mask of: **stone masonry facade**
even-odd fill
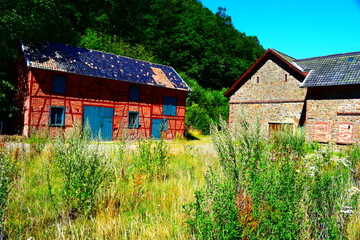
[[[307,141],[317,141],[323,143],[332,143],[340,145],[346,145],[360,142],[360,83],[357,83],[358,69],[358,62],[360,62],[360,53],[351,53],[297,60],[270,48],[253,64],[225,94],[230,97],[230,111],[229,122],[232,126],[237,120],[237,115],[246,117],[248,121],[253,122],[259,120],[265,131],[270,132],[277,129],[281,126],[305,127]]]
[[[260,121],[265,130],[269,130],[271,124],[290,124],[294,127],[301,125],[301,120],[304,109],[304,106],[306,94],[306,89],[300,88],[301,82],[288,72],[281,67],[274,59],[268,59],[263,66],[259,69],[247,80],[243,84],[230,98],[230,124],[236,119],[237,115],[242,114],[246,116],[249,121],[261,120]]]
[[[360,141],[360,86],[345,87],[337,86],[336,87],[312,88],[308,88],[309,94],[307,101],[306,124],[306,133],[309,140],[322,142],[326,143],[330,142],[340,144],[352,144]]]
[[[250,121],[260,120],[263,128],[268,132],[271,124],[291,124],[295,127],[304,125],[306,129],[306,138],[311,141],[316,141],[324,143],[351,144],[360,141],[360,87],[327,87],[326,89],[312,88],[300,88],[301,82],[295,78],[273,61],[270,58],[249,80],[230,97],[230,124],[235,120],[238,114],[243,114]],[[300,121],[303,117],[305,121]],[[307,96],[307,89],[309,93]]]

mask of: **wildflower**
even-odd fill
[[[353,187],[348,190],[350,195],[350,197],[354,195],[355,194],[360,193],[360,189],[356,187]]]
[[[354,212],[351,210],[340,210],[340,213],[348,214],[352,214]]]
[[[344,209],[340,210],[340,213],[348,214],[352,214],[353,212],[352,207],[347,206],[343,206],[341,207]]]
[[[309,169],[309,175],[310,177],[314,177],[316,172],[319,170],[314,166],[310,166]]]
[[[349,167],[349,166],[351,162],[346,158],[341,158],[336,161],[342,163],[345,167]]]

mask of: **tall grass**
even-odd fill
[[[136,151],[133,157],[135,166],[142,173],[148,174],[150,178],[156,177],[160,179],[164,179],[168,175],[167,170],[167,166],[170,159],[169,154],[169,148],[167,144],[164,140],[154,141],[156,140],[140,140],[138,143],[138,151]]]
[[[267,138],[263,134],[259,123],[248,123],[245,118],[238,120],[239,124],[230,128],[223,122],[218,126],[212,126],[212,135],[215,147],[219,155],[224,178],[209,172],[211,181],[207,181],[205,188],[195,194],[196,201],[186,206],[188,216],[189,232],[193,237],[201,239],[341,239],[356,236],[359,231],[352,227],[358,220],[354,215],[359,214],[359,189],[355,166],[359,166],[359,151],[356,147],[346,155],[334,153],[330,147],[325,147],[320,150],[312,151],[318,147],[312,147],[305,143],[304,135],[301,130],[295,133],[282,131]]]
[[[230,130],[225,122],[212,127],[213,146],[208,140],[194,141],[177,140],[173,142],[145,140],[136,142],[100,143],[78,133],[70,137],[53,140],[40,141],[41,146],[35,151],[28,151],[24,148],[15,148],[4,155],[13,169],[6,189],[6,199],[4,237],[11,239],[90,239],[318,239],[359,239],[359,210],[360,150],[356,146],[347,152],[334,152],[332,148],[305,143],[302,131],[295,136],[284,132],[267,139],[257,123],[249,124],[244,120]]]
[[[88,215],[93,213],[95,207],[96,195],[97,192],[106,179],[110,174],[110,169],[107,168],[105,155],[100,152],[99,145],[97,142],[91,142],[88,133],[77,130],[72,133],[69,137],[58,137],[53,145],[54,151],[54,164],[55,170],[61,175],[60,195],[64,206],[61,207],[65,210],[65,215],[70,218],[75,218],[79,215]],[[51,190],[54,186],[49,181],[49,191],[51,197],[53,197]]]
[[[211,147],[204,150],[195,143],[185,142],[180,143],[174,142],[145,140],[138,142],[100,143],[90,140],[78,133],[70,136],[53,140],[41,141],[41,148],[30,152],[19,150],[18,170],[13,178],[12,188],[8,195],[7,221],[5,223],[5,230],[7,238],[14,239],[27,239],[31,237],[38,239],[185,239],[187,234],[185,221],[186,217],[181,206],[194,200],[193,193],[204,186],[205,181],[203,173],[210,164],[216,166],[217,159]]]
[[[13,161],[3,148],[1,148],[0,151],[0,239],[6,238],[4,227],[5,227],[5,223],[7,219],[7,212],[8,200],[11,187],[12,180],[14,167],[14,163]]]

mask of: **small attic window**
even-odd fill
[[[258,75],[256,78],[256,83],[259,83],[260,81],[260,79]]]
[[[289,81],[288,80],[288,74],[285,74],[284,79],[285,82]]]
[[[55,93],[60,93],[64,94],[66,91],[66,77],[62,75],[54,75],[52,79],[52,92]]]
[[[354,61],[354,57],[349,57],[347,61],[349,62],[353,62]]]

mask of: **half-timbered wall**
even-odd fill
[[[70,131],[76,124],[80,126],[83,124],[83,112],[84,106],[91,106],[108,107],[114,109],[113,124],[112,128],[114,140],[125,135],[134,138],[145,138],[151,136],[151,123],[152,119],[168,119],[168,129],[162,132],[162,137],[166,139],[171,139],[178,135],[183,135],[184,129],[185,105],[186,92],[167,88],[138,84],[140,92],[140,97],[139,101],[129,101],[130,91],[130,86],[135,84],[128,82],[78,75],[68,74],[61,72],[50,71],[38,69],[31,69],[27,76],[28,82],[23,84],[27,84],[29,91],[29,95],[23,98],[24,104],[24,123],[23,134],[28,136],[32,130],[49,131],[52,135],[61,130]],[[61,106],[65,107],[65,123],[63,127],[55,127],[49,126],[50,106]],[[65,94],[53,93],[51,85],[53,74],[66,76],[66,90]],[[177,98],[176,116],[171,116],[163,115],[163,102],[164,96],[171,96]],[[139,129],[128,129],[128,111],[139,112]]]

